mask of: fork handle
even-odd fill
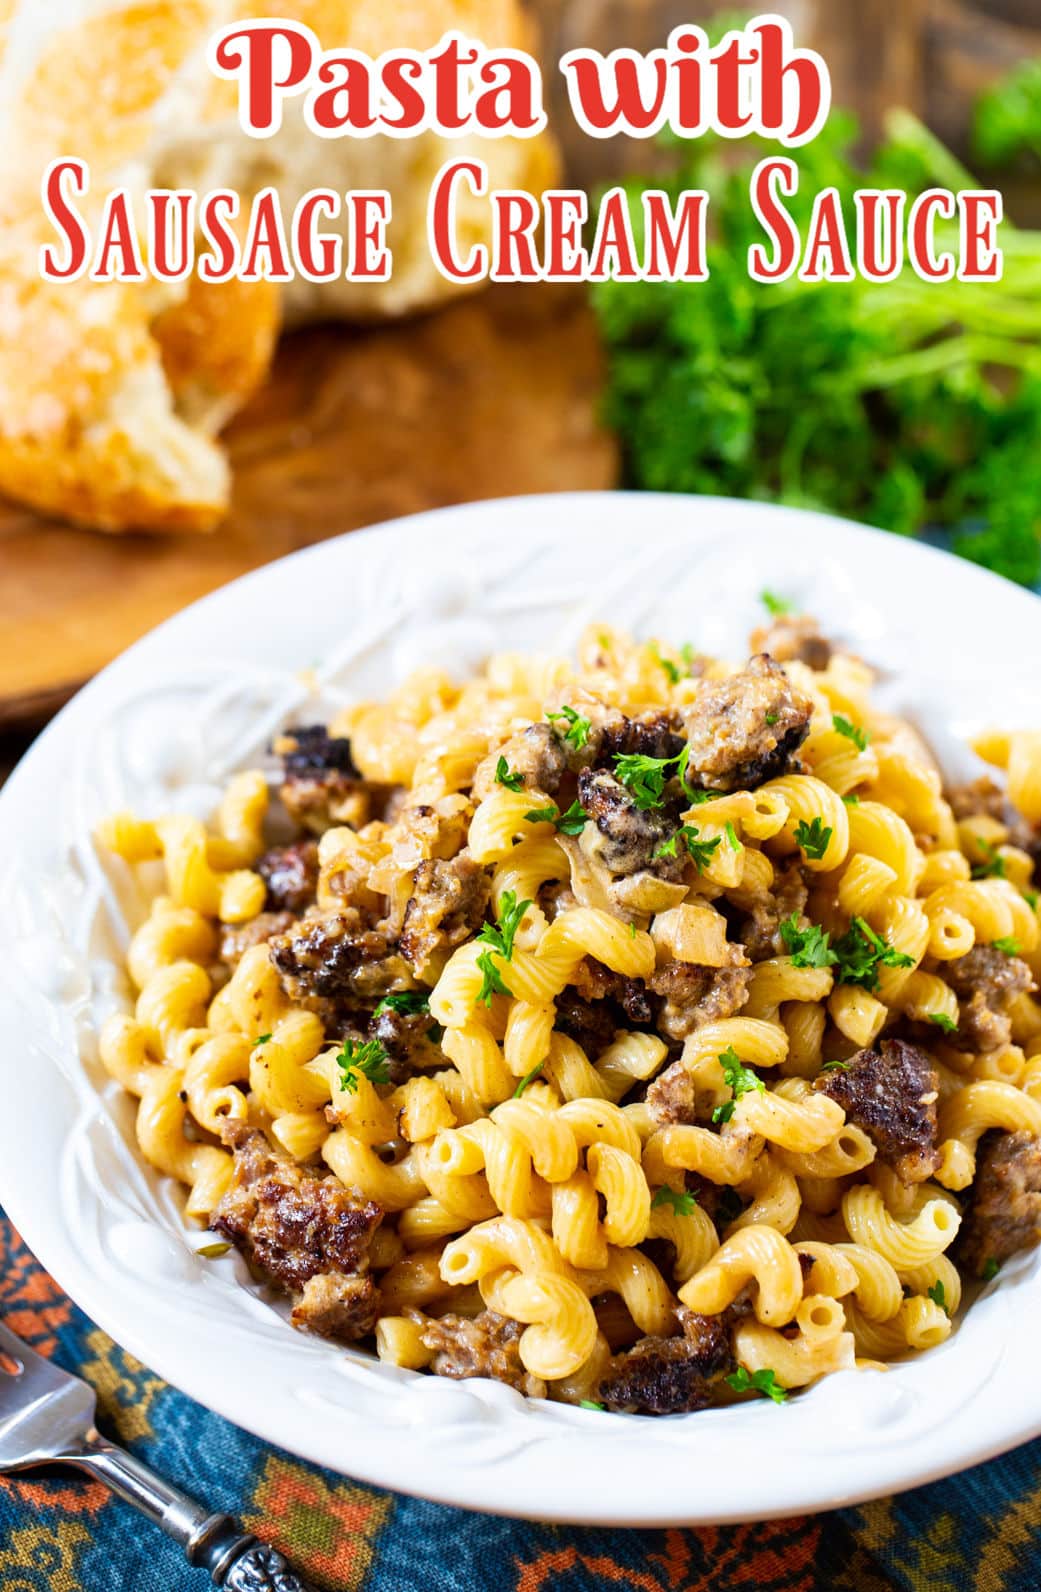
[[[212,1513],[187,1494],[174,1487],[131,1454],[93,1430],[60,1457],[92,1475],[182,1545],[190,1563],[210,1571],[213,1583],[229,1592],[314,1592],[310,1585],[294,1573],[282,1554],[250,1534],[242,1532],[230,1515]]]

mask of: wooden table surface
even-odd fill
[[[339,532],[453,502],[556,490],[607,488],[617,482],[617,449],[597,418],[603,371],[595,324],[582,295],[567,288],[497,287],[423,319],[372,330],[320,326],[284,339],[270,381],[226,433],[235,478],[231,518],[213,536],[106,536],[43,521],[27,509],[0,503],[0,724],[45,716],[97,669],[166,616],[248,569]]]

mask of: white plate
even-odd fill
[[[145,1168],[133,1144],[133,1106],[100,1072],[93,1035],[99,1018],[125,997],[115,960],[141,910],[121,866],[102,865],[88,840],[93,824],[112,808],[212,810],[224,776],[259,757],[275,726],[359,694],[380,694],[421,661],[467,670],[495,649],[570,646],[585,621],[596,617],[739,657],[765,586],[792,597],[884,669],[884,700],[921,722],[954,774],[973,771],[956,739],[994,719],[1011,726],[1041,722],[1041,605],[1029,594],[930,548],[813,514],[720,500],[610,494],[521,499],[448,510],[325,543],[254,573],[187,610],[130,650],[63,710],[0,795],[0,996],[4,1002],[0,1075],[0,1199],[45,1266],[94,1320],[170,1383],[261,1437],[339,1472],[451,1504],[547,1519],[640,1525],[722,1522],[828,1508],[918,1484],[983,1459],[1041,1432],[1041,1383],[1023,1370],[1035,1359],[1041,1268],[1033,1256],[1005,1267],[943,1347],[888,1373],[841,1373],[780,1408],[768,1403],[661,1420],[613,1416],[524,1399],[504,1385],[418,1377],[294,1332],[252,1286],[239,1259],[196,1260],[171,1186]]]

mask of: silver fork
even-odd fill
[[[0,1476],[48,1464],[66,1464],[88,1473],[166,1532],[184,1548],[189,1562],[210,1572],[214,1583],[230,1592],[311,1592],[278,1551],[241,1532],[230,1516],[213,1513],[164,1480],[136,1458],[98,1433],[95,1423],[96,1394],[85,1382],[37,1354],[0,1322]]]

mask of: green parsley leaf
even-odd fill
[[[270,1032],[258,1036],[253,1042],[253,1049],[265,1045],[271,1041],[273,1036]]]
[[[672,684],[677,684],[681,678],[681,672],[675,663],[663,656],[657,644],[651,644],[651,650],[656,660],[664,671]]]
[[[692,675],[698,658],[698,654],[692,642],[685,642],[679,649],[680,656],[688,671],[688,675]]]
[[[832,828],[824,825],[820,816],[816,816],[809,825],[805,820],[799,820],[794,832],[794,839],[807,858],[820,861],[825,855],[833,833]]]
[[[913,958],[899,952],[874,931],[862,917],[854,917],[849,930],[834,945],[838,960],[837,980],[841,983],[861,986],[873,992],[879,986],[879,966],[904,967],[913,966]]]
[[[585,1409],[597,1411],[603,1411],[607,1408],[604,1404],[593,1400],[584,1399],[579,1401],[579,1407]]]
[[[994,948],[1011,957],[1015,957],[1019,956],[1021,948],[1018,941],[1012,937],[1000,937],[991,943]]]
[[[834,714],[833,719],[833,730],[852,741],[860,751],[864,751],[870,741],[870,734],[866,731],[841,714]]]
[[[860,804],[860,797],[854,793],[849,793],[842,797],[843,802],[848,806],[855,806]]]
[[[669,1205],[677,1216],[688,1216],[692,1214],[697,1203],[696,1196],[689,1192],[677,1191],[663,1185],[656,1192],[651,1203],[652,1209]]]
[[[976,842],[983,854],[984,861],[972,865],[971,876],[974,880],[1006,877],[1006,862],[997,846],[988,842],[981,836],[974,836]]]
[[[818,925],[810,924],[803,930],[799,925],[799,914],[794,912],[778,926],[781,938],[792,958],[793,966],[801,968],[824,968],[835,964],[839,959],[830,947],[830,935]]]
[[[528,1088],[543,1071],[546,1062],[539,1062],[539,1063],[528,1072],[519,1082],[513,1094],[513,1098],[520,1098]]]
[[[769,590],[763,590],[760,595],[760,601],[771,617],[778,618],[793,612],[793,605],[790,600],[778,596]]]
[[[197,1256],[207,1259],[216,1259],[228,1253],[232,1247],[229,1242],[216,1242],[202,1246],[194,1251]]]
[[[1040,898],[1038,891],[1031,888],[1023,888],[1022,893],[1032,911],[1037,912]]]
[[[677,857],[677,843],[682,840],[695,864],[698,874],[702,873],[721,843],[721,837],[717,836],[710,841],[703,841],[698,838],[699,832],[695,826],[683,825],[666,841],[660,844],[653,854],[654,857]]]
[[[740,849],[740,843],[734,825],[729,819],[724,826],[726,836],[730,849],[735,852]]]
[[[429,1011],[429,990],[393,992],[382,998],[374,1009],[373,1019],[385,1011],[392,1011],[401,1015],[414,1015]]]
[[[938,1279],[934,1285],[927,1292],[927,1297],[941,1308],[945,1314],[950,1315],[950,1311],[947,1304],[944,1285],[942,1281]]]
[[[494,963],[491,950],[486,950],[477,957],[476,965],[482,972],[483,980],[476,1002],[490,1008],[494,994],[510,996],[512,993],[504,981]]]
[[[780,714],[776,712],[770,712],[765,715],[765,721],[766,725],[772,727],[779,721]]]
[[[563,705],[559,712],[548,713],[546,717],[551,722],[565,720],[570,727],[563,733],[562,738],[573,746],[577,750],[584,748],[588,741],[592,727],[591,721],[569,706]]]
[[[739,1366],[736,1371],[725,1378],[727,1383],[735,1392],[758,1392],[778,1404],[784,1403],[788,1397],[788,1392],[778,1383],[775,1372],[771,1369],[764,1369],[751,1373],[743,1366]]]
[[[672,777],[678,777],[686,790],[694,800],[693,792],[685,785],[685,775],[691,750],[688,744],[675,758],[659,759],[639,754],[615,754],[615,776],[629,789],[637,808],[647,810],[661,806],[666,782]]]
[[[510,770],[504,755],[500,755],[497,762],[495,774],[495,782],[515,793],[522,789],[524,781],[524,775]]]
[[[851,1065],[848,1060],[833,1059],[822,1063],[822,1072],[842,1070],[846,1070]]]
[[[379,1040],[371,1040],[360,1044],[347,1038],[335,1059],[340,1072],[340,1086],[347,1093],[353,1094],[357,1093],[359,1075],[364,1075],[372,1084],[387,1084],[390,1080],[387,1051]]]
[[[1001,1268],[999,1263],[996,1258],[991,1257],[985,1264],[980,1273],[981,1278],[986,1281],[994,1280]]]
[[[504,890],[499,902],[499,925],[485,924],[477,936],[478,940],[491,946],[508,962],[512,959],[514,939],[519,925],[532,903],[529,899],[518,903],[515,891]]]
[[[533,823],[552,822],[559,832],[568,835],[580,835],[588,821],[588,817],[577,798],[564,814],[560,813],[558,807],[554,804],[542,809],[533,810],[525,814],[525,821]]]
[[[629,933],[631,939],[635,940],[637,935],[637,930],[634,922],[629,922]]]
[[[732,1098],[714,1109],[712,1119],[716,1124],[731,1121],[737,1100],[747,1093],[754,1092],[765,1093],[765,1084],[752,1069],[746,1068],[732,1047],[728,1047],[718,1058],[723,1070],[725,1083],[732,1091]]]
[[[938,1026],[943,1032],[948,1033],[956,1032],[959,1024],[944,1012],[934,1012],[926,1015],[926,1021]]]

